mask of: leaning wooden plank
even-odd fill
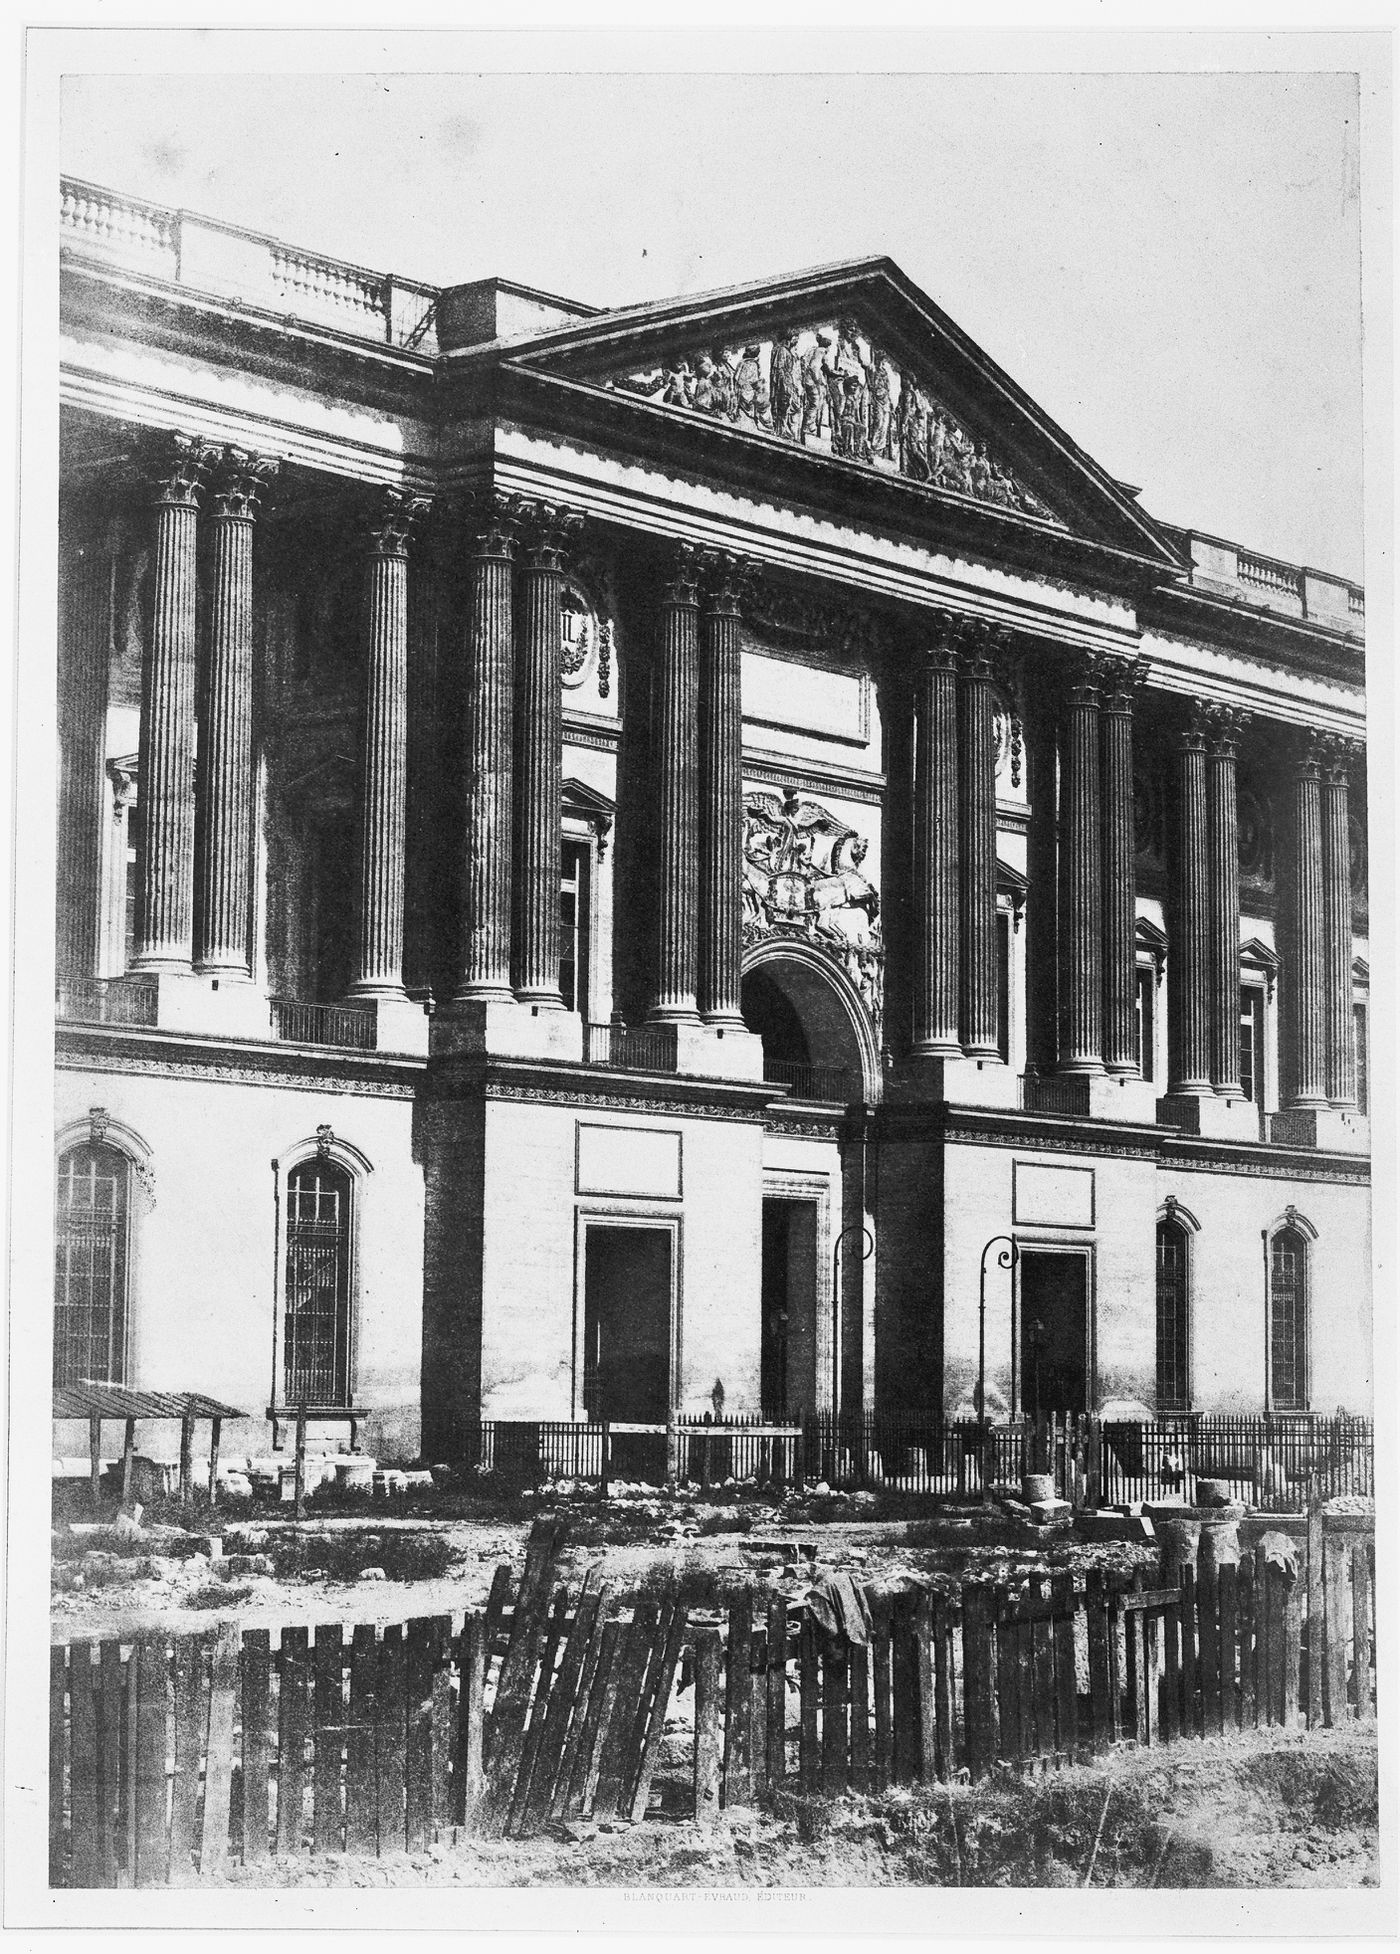
[[[1049,1616],[1049,1583],[1043,1575],[1033,1575],[1029,1585],[1033,1619],[1032,1634],[1035,1669],[1034,1692],[1037,1754],[1048,1757],[1054,1753],[1056,1746],[1056,1689],[1054,1671],[1053,1623]]]
[[[695,1730],[693,1776],[695,1821],[702,1827],[711,1827],[719,1820],[723,1739],[723,1725],[721,1705],[722,1642],[718,1628],[697,1629],[695,1645]]]
[[[991,1592],[983,1583],[973,1582],[963,1588],[963,1622],[962,1626],[965,1724],[969,1775],[975,1781],[985,1776],[993,1765],[995,1746],[995,1714],[991,1680],[989,1637],[995,1610]]]
[[[1222,1732],[1238,1727],[1237,1654],[1238,1567],[1228,1563],[1221,1566],[1218,1572],[1218,1650],[1219,1696],[1218,1729]]]
[[[1198,1622],[1200,1687],[1201,1691],[1203,1734],[1209,1736],[1220,1730],[1219,1639],[1219,1571],[1213,1566],[1199,1569],[1196,1591]]]
[[[1053,1575],[1050,1583],[1056,1700],[1057,1748],[1067,1756],[1072,1758],[1078,1751],[1078,1705],[1075,1651],[1075,1599],[1074,1576],[1068,1570]]]
[[[49,1886],[56,1887],[66,1884],[67,1834],[65,1824],[65,1790],[68,1716],[66,1651],[62,1645],[53,1645],[50,1652],[48,1788],[49,1840]]]
[[[949,1781],[958,1767],[957,1728],[953,1703],[953,1605],[941,1594],[935,1596],[933,1606],[933,1637],[934,1693],[938,1758],[937,1767],[940,1780]]]
[[[1181,1636],[1182,1700],[1182,1735],[1199,1736],[1202,1732],[1199,1665],[1199,1617],[1196,1589],[1196,1569],[1190,1565],[1183,1565],[1179,1572],[1180,1589],[1179,1616]]]
[[[515,1767],[514,1782],[507,1795],[506,1830],[514,1834],[522,1821],[534,1776],[551,1700],[555,1689],[557,1663],[564,1645],[570,1606],[570,1595],[562,1585],[554,1594],[548,1617],[537,1673],[533,1684],[519,1760]]]
[[[343,1633],[339,1623],[321,1623],[315,1627],[313,1673],[313,1790],[314,1794],[313,1849],[338,1853],[343,1847],[344,1833],[341,1780],[346,1718],[343,1697]]]
[[[302,1842],[305,1759],[304,1754],[308,1722],[308,1629],[294,1626],[281,1629],[278,1659],[278,1758],[275,1851],[280,1855],[299,1854]]]
[[[1294,1729],[1299,1722],[1299,1697],[1301,1662],[1302,1593],[1298,1580],[1281,1580],[1282,1622],[1282,1720],[1285,1728]]]
[[[227,1862],[234,1748],[235,1698],[238,1680],[239,1632],[236,1623],[222,1622],[216,1631],[212,1656],[204,1796],[199,1855],[200,1874],[218,1873]]]
[[[526,1723],[535,1688],[550,1597],[548,1582],[533,1571],[544,1549],[532,1539],[533,1564],[527,1557],[527,1576],[522,1582],[509,1640],[485,1733],[485,1780],[480,1809],[480,1825],[490,1836],[500,1836],[506,1826],[526,1740]]]
[[[1371,1672],[1372,1652],[1369,1543],[1363,1540],[1354,1545],[1352,1551],[1352,1597],[1356,1715],[1360,1718],[1369,1720],[1373,1715],[1374,1703]]]
[[[68,1882],[71,1886],[87,1888],[110,1883],[110,1815],[103,1804],[98,1739],[97,1692],[98,1673],[92,1665],[92,1646],[86,1639],[73,1642],[69,1652],[70,1737],[70,1814],[72,1851]],[[107,1845],[104,1851],[104,1819]]]
[[[893,1752],[891,1714],[891,1598],[885,1593],[871,1597],[872,1633],[872,1676],[874,1717],[873,1790],[884,1790],[893,1782]]]
[[[582,1779],[587,1767],[588,1749],[597,1730],[589,1722],[595,1703],[595,1690],[606,1641],[605,1632],[611,1610],[611,1590],[605,1587],[601,1593],[576,1691],[576,1702],[556,1776],[556,1785],[550,1808],[551,1817],[562,1818],[576,1808],[581,1792]]]
[[[409,1852],[420,1850],[431,1843],[432,1746],[432,1694],[435,1629],[429,1617],[409,1620],[406,1632],[406,1841]]]
[[[615,1616],[603,1622],[598,1658],[590,1690],[576,1762],[570,1780],[565,1814],[577,1813],[585,1817],[591,1813],[599,1779],[603,1751],[620,1681],[626,1634],[623,1623]]]
[[[468,1610],[457,1640],[457,1660],[459,1680],[457,1737],[452,1790],[452,1813],[455,1824],[473,1825],[482,1790],[483,1767],[484,1681],[488,1655],[486,1618]]]
[[[207,1650],[203,1637],[181,1636],[174,1643],[174,1774],[167,1876],[170,1885],[183,1885],[193,1877],[202,1748],[208,1713],[204,1709],[204,1673]],[[244,1787],[246,1825],[247,1768],[246,1715],[245,1708]]]
[[[1287,1688],[1288,1666],[1288,1636],[1287,1629],[1288,1585],[1282,1568],[1273,1563],[1268,1570],[1269,1656],[1271,1718],[1282,1727],[1288,1720]]]
[[[686,1606],[678,1601],[673,1604],[660,1666],[651,1695],[650,1712],[644,1736],[640,1761],[632,1788],[630,1814],[634,1822],[640,1822],[645,1816],[649,1801],[651,1785],[658,1757],[683,1642],[688,1626],[689,1614]]]
[[[380,1647],[376,1701],[376,1764],[379,1849],[380,1854],[406,1849],[406,1663],[402,1624],[389,1624],[385,1629]]]
[[[127,1689],[131,1679],[117,1640],[105,1640],[101,1646],[101,1666],[99,1746],[100,1826],[99,1837],[103,1876],[99,1884],[124,1887],[131,1885],[132,1864],[129,1830],[129,1778],[124,1778],[122,1768]]]
[[[1163,1684],[1160,1702],[1160,1725],[1163,1742],[1172,1742],[1180,1735],[1181,1715],[1180,1627],[1179,1597],[1177,1602],[1168,1605],[1162,1612]]]
[[[864,1793],[870,1789],[871,1773],[871,1755],[869,1709],[869,1686],[870,1650],[868,1644],[851,1643],[849,1660],[850,1695],[850,1785],[853,1792]]]
[[[800,1713],[800,1783],[803,1796],[815,1796],[820,1786],[821,1758],[819,1742],[820,1664],[817,1627],[811,1609],[806,1607],[801,1618],[799,1649]]]
[[[1257,1544],[1254,1553],[1254,1656],[1253,1660],[1255,1713],[1257,1725],[1266,1726],[1275,1718],[1269,1691],[1270,1668],[1270,1646],[1269,1593],[1267,1562],[1263,1544]]]
[[[1111,1680],[1108,1641],[1109,1631],[1108,1599],[1101,1569],[1092,1569],[1086,1580],[1086,1614],[1091,1715],[1091,1745],[1096,1752],[1107,1749],[1113,1740],[1113,1721],[1111,1713]]]
[[[1325,1672],[1325,1716],[1329,1725],[1339,1725],[1345,1721],[1348,1713],[1347,1668],[1346,1601],[1347,1572],[1345,1543],[1337,1533],[1324,1536],[1324,1612],[1326,1655]]]
[[[1020,1742],[1020,1755],[1024,1758],[1035,1757],[1038,1747],[1035,1689],[1036,1675],[1033,1625],[1024,1598],[1015,1609],[1017,1720]]]
[[[849,1644],[843,1636],[824,1636],[822,1651],[822,1788],[825,1795],[832,1797],[844,1795],[848,1787],[848,1666]]]
[[[1238,1572],[1236,1591],[1236,1635],[1239,1678],[1239,1717],[1241,1729],[1253,1729],[1256,1719],[1255,1676],[1256,1605],[1253,1557],[1247,1554],[1242,1557]]]
[[[451,1618],[443,1615],[431,1619],[432,1661],[432,1678],[430,1728],[432,1750],[431,1773],[430,1821],[434,1839],[451,1821],[451,1772],[454,1729],[451,1700]]]
[[[996,1680],[998,1715],[998,1753],[1003,1762],[1011,1762],[1019,1757],[1021,1745],[1017,1680],[1018,1676],[1017,1623],[1001,1614],[996,1625]]]
[[[920,1763],[919,1736],[919,1707],[916,1624],[918,1597],[912,1590],[894,1596],[892,1616],[892,1669],[894,1776],[897,1783],[916,1782]]]
[[[932,1784],[938,1773],[938,1736],[935,1671],[935,1640],[934,1597],[927,1589],[917,1595],[913,1624],[915,1676],[918,1716],[918,1773],[921,1783]]]
[[[576,1715],[581,1717],[582,1707],[577,1701],[579,1686],[598,1611],[604,1596],[597,1590],[579,1595],[543,1721],[543,1728],[530,1783],[520,1819],[520,1828],[526,1832],[537,1829],[547,1820],[552,1809],[568,1734]]]
[[[602,1820],[621,1814],[620,1799],[633,1757],[634,1735],[638,1704],[660,1612],[656,1603],[638,1604],[620,1659],[617,1692],[613,1702],[600,1759],[600,1766],[594,1793],[593,1815]],[[731,1653],[731,1688],[733,1674]]]
[[[781,1786],[786,1776],[786,1674],[788,1635],[788,1615],[786,1598],[775,1594],[768,1605],[764,1703],[765,1725],[765,1767],[767,1784],[771,1787]]]
[[[731,1603],[728,1614],[723,1802],[727,1809],[748,1805],[752,1799],[751,1745],[752,1739],[752,1700],[751,1640],[753,1623],[752,1591],[745,1591]]]
[[[249,1630],[243,1634],[242,1661],[242,1737],[243,1863],[256,1864],[268,1856],[269,1781],[269,1715],[270,1633],[266,1630]]]
[[[507,1611],[512,1605],[512,1583],[510,1566],[500,1562],[495,1569],[484,1613],[485,1644],[488,1666],[492,1654],[496,1652],[497,1642],[503,1637]]]
[[[376,1724],[379,1650],[373,1623],[356,1624],[352,1634],[346,1776],[346,1849],[348,1853],[377,1853],[378,1847]]]
[[[679,1604],[672,1597],[661,1604],[651,1633],[630,1727],[625,1735],[617,1799],[617,1812],[624,1818],[629,1817],[640,1772],[656,1690],[660,1686],[672,1618]],[[750,1690],[751,1707],[754,1692]]]
[[[137,1702],[134,1745],[131,1762],[135,1807],[135,1851],[134,1884],[144,1887],[167,1884],[169,1872],[169,1841],[166,1764],[170,1687],[169,1658],[164,1636],[144,1636],[135,1648]]]
[[[1321,1728],[1324,1718],[1325,1630],[1324,1626],[1323,1503],[1318,1485],[1313,1481],[1309,1487],[1307,1537],[1307,1715],[1310,1728]]]

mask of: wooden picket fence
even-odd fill
[[[676,1687],[694,1686],[694,1744],[681,1792],[702,1824],[775,1789],[823,1796],[1075,1761],[1125,1741],[1148,1744],[1265,1724],[1318,1726],[1374,1713],[1373,1537],[1362,1528],[1327,1526],[1315,1507],[1296,1580],[1258,1549],[1239,1564],[1130,1586],[1094,1574],[1032,1578],[1024,1589],[967,1582],[959,1592],[870,1593],[872,1632],[865,1642],[824,1634],[811,1607],[747,1589],[721,1619],[668,1600],[621,1606],[592,1571],[573,1594],[554,1580],[562,1528],[543,1522],[532,1535],[518,1593],[500,1566],[484,1611],[391,1624],[286,1626],[277,1633],[225,1624],[207,1635],[74,1642],[52,1649],[49,1764],[51,1884],[75,1886],[178,1885],[278,1854],[415,1851],[453,1832],[524,1837],[560,1820],[645,1817]]]

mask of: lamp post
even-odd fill
[[[1020,1252],[1017,1243],[1009,1235],[997,1235],[986,1242],[981,1255],[979,1277],[979,1326],[978,1393],[979,1458],[982,1482],[982,1498],[985,1503],[989,1496],[989,1477],[987,1467],[986,1362],[986,1290],[987,1258],[990,1251],[1001,1244],[997,1258],[997,1266],[1014,1271],[1019,1261]]]
[[[832,1381],[833,1445],[836,1437],[835,1426],[839,1420],[841,1375],[840,1358],[840,1288],[839,1277],[841,1248],[848,1236],[859,1234],[862,1238],[861,1262],[867,1261],[874,1251],[875,1243],[870,1229],[862,1223],[851,1223],[842,1228],[836,1236],[832,1252]]]

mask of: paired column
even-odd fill
[[[1109,1075],[1136,1076],[1139,1072],[1136,1026],[1136,902],[1133,767],[1133,717],[1135,697],[1149,670],[1145,661],[1114,657],[1105,662],[1100,706],[1102,921],[1103,961],[1103,1060]]]
[[[1342,742],[1330,743],[1323,757],[1321,790],[1326,1008],[1327,1090],[1331,1105],[1353,1109],[1357,1102],[1355,1031],[1352,991],[1353,936],[1350,861],[1348,765],[1352,750]]]
[[[1237,780],[1237,743],[1246,716],[1232,708],[1218,708],[1209,713],[1206,769],[1207,791],[1210,1065],[1212,1089],[1224,1097],[1240,1097],[1240,921]]]
[[[477,527],[469,555],[465,671],[463,852],[461,866],[461,958],[455,1001],[511,997],[511,931],[514,675],[513,560],[517,537],[519,507],[507,498],[487,498],[476,513]]]
[[[1211,1016],[1209,1005],[1211,958],[1210,894],[1206,722],[1203,714],[1194,711],[1178,742],[1175,807],[1172,953],[1169,960],[1169,1093],[1203,1095],[1211,1092]]]
[[[739,596],[743,567],[736,557],[707,552],[700,561],[704,600],[700,626],[699,659],[699,1012],[708,1024],[741,1026],[742,890],[741,886],[743,833],[741,656],[739,637]]]
[[[195,740],[197,514],[205,480],[218,451],[196,438],[176,434],[169,441],[154,477],[155,536],[152,622],[143,662],[139,763],[143,826],[133,969],[144,971],[189,972],[193,963],[194,813],[193,768]]]
[[[204,698],[196,827],[196,862],[198,929],[195,962],[201,973],[245,979],[251,974],[249,944],[253,809],[252,719],[253,703],[253,532],[260,501],[276,465],[233,448],[225,451],[215,478],[207,520],[211,534],[209,656]]]
[[[1293,769],[1289,891],[1290,955],[1286,972],[1287,1017],[1292,1063],[1290,1105],[1301,1108],[1324,1107],[1329,1103],[1327,980],[1328,970],[1325,896],[1321,747],[1311,738],[1297,754]]]
[[[964,634],[957,678],[958,818],[960,857],[958,1039],[968,1057],[998,1056],[997,987],[995,750],[993,717],[992,636],[984,626],[975,626]]]
[[[693,1022],[698,1016],[698,856],[696,842],[699,778],[697,715],[699,684],[698,561],[691,546],[680,545],[662,592],[659,654],[656,667],[652,710],[653,770],[656,792],[656,828],[658,836],[655,985],[649,1018],[658,1022]]]
[[[403,975],[408,675],[408,555],[411,530],[428,506],[426,500],[389,488],[371,526],[366,621],[367,653],[363,724],[359,838],[356,964],[351,996],[404,999]]]
[[[90,980],[97,976],[100,939],[105,738],[111,640],[114,550],[100,508],[65,508],[61,594],[59,718],[60,763],[57,880],[57,975],[60,982]]]
[[[950,615],[938,614],[934,643],[923,653],[915,678],[916,735],[912,864],[914,897],[914,986],[912,1048],[915,1057],[954,1057],[960,1055],[959,843],[957,623]]]
[[[519,1001],[551,1008],[564,1008],[559,986],[560,872],[562,797],[561,601],[565,551],[581,524],[581,516],[552,505],[534,503],[525,513],[522,569],[520,575],[520,632],[515,694],[518,762],[515,777],[515,903],[514,988]]]
[[[1103,1072],[1103,914],[1101,841],[1099,661],[1085,657],[1071,670],[1065,723],[1061,810],[1060,1071],[1094,1075]]]

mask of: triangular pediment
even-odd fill
[[[919,493],[1099,542],[1177,567],[1178,558],[1165,534],[1136,504],[1135,493],[1102,470],[977,346],[888,260],[874,260],[710,295],[611,312],[546,333],[501,353],[507,363],[603,391],[672,425],[679,442],[696,427],[879,475]]]

